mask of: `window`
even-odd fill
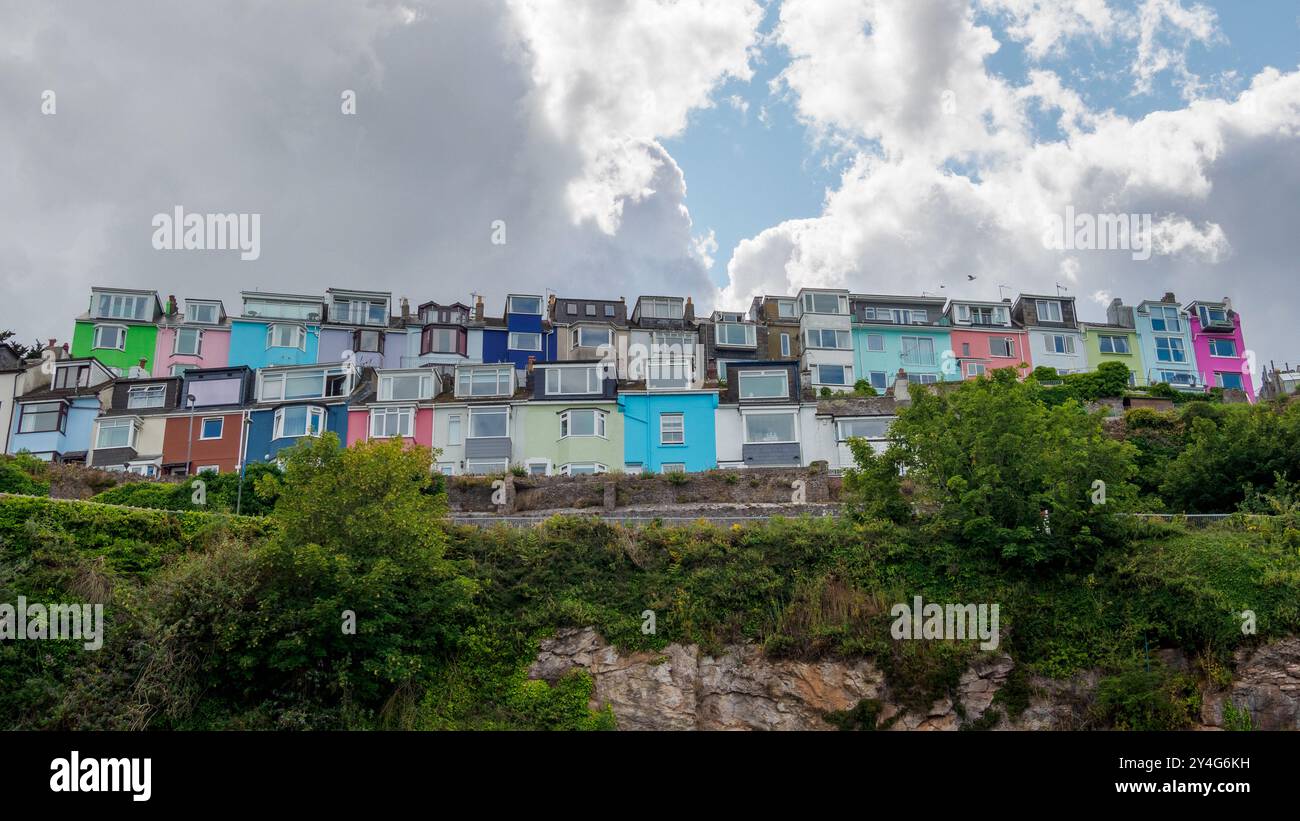
[[[1244,390],[1244,383],[1242,374],[1233,372],[1215,372],[1215,383],[1217,387],[1228,389]]]
[[[392,374],[380,376],[379,395],[380,401],[409,401],[431,399],[433,394],[433,375],[428,373],[416,374]]]
[[[938,381],[938,377],[936,374],[922,373],[907,373],[906,376],[909,383],[914,384],[936,384]]]
[[[814,366],[814,384],[825,385],[849,385],[852,381],[852,367],[843,365],[831,365],[824,364]]]
[[[526,471],[528,475],[535,476],[546,476],[550,475],[550,464],[549,460],[542,459],[540,460],[528,460],[526,463]]]
[[[869,380],[873,388],[880,390],[885,390],[887,386],[887,374],[883,371],[871,371],[869,374]]]
[[[958,310],[958,319],[977,325],[1001,325],[1006,323],[1006,309],[1001,307],[973,306],[959,305]]]
[[[200,440],[210,440],[221,439],[223,435],[224,423],[224,417],[211,417],[202,419],[200,430]]]
[[[196,368],[195,364],[175,364],[170,367],[169,374],[172,376],[179,376],[185,373],[185,372]]]
[[[989,340],[990,352],[991,356],[998,357],[1006,357],[1010,358],[1015,356],[1015,340],[1012,338],[994,338]]]
[[[616,316],[616,312],[614,306],[608,304],[604,306],[604,316],[608,318],[613,318]]]
[[[892,418],[881,418],[846,419],[837,421],[839,442],[854,437],[859,437],[867,439],[884,439],[887,434]]]
[[[509,332],[508,347],[513,350],[538,351],[542,350],[542,336],[540,333],[518,332]]]
[[[600,463],[572,463],[561,466],[560,471],[562,475],[576,476],[577,475],[595,475],[607,472],[607,466]]]
[[[829,329],[808,329],[807,334],[807,345],[811,348],[838,349],[851,349],[851,336],[849,331]]]
[[[593,409],[576,409],[565,411],[560,414],[560,437],[606,437],[606,413]]]
[[[306,333],[302,326],[290,324],[273,323],[268,325],[267,336],[267,348],[277,347],[294,348],[305,351]]]
[[[41,402],[21,405],[21,414],[18,433],[27,433],[63,431],[65,427],[66,407],[63,402]]]
[[[515,373],[512,365],[486,367],[457,368],[457,379],[456,396],[461,397],[488,396],[512,396],[515,389]]]
[[[900,324],[924,324],[928,322],[928,311],[920,309],[890,309],[890,316],[893,322]]]
[[[1103,335],[1099,337],[1099,348],[1102,353],[1125,354],[1130,353],[1128,336],[1115,336]]]
[[[460,353],[459,336],[459,330],[451,328],[426,328],[423,332],[423,348],[422,353]]]
[[[1165,362],[1186,362],[1186,353],[1182,338],[1161,336],[1156,338],[1156,344],[1157,360]]]
[[[129,473],[149,477],[155,477],[157,474],[157,467],[153,464],[137,464],[128,466],[127,471]]]
[[[318,321],[321,317],[322,306],[320,302],[316,301],[305,302],[253,299],[246,298],[244,302],[245,316],[280,319]]]
[[[165,403],[165,385],[150,385],[132,387],[128,389],[127,408],[131,409],[144,408],[162,408]]]
[[[971,357],[971,347],[969,342],[961,342],[962,350],[962,357]]]
[[[215,303],[207,303],[186,301],[187,312],[185,317],[187,321],[202,324],[216,324],[219,320],[218,305]]]
[[[872,352],[883,352],[885,348],[884,334],[866,334],[866,350]]]
[[[716,342],[718,346],[743,347],[754,347],[756,343],[756,330],[754,325],[734,323],[719,323],[715,325]]]
[[[792,300],[777,300],[777,309],[778,317],[783,318],[794,318],[797,316],[796,303]]]
[[[348,379],[342,368],[320,369],[270,373],[262,372],[262,380],[259,401],[284,401],[288,400],[345,396],[348,391]]]
[[[128,418],[107,419],[102,417],[99,421],[98,435],[96,441],[96,449],[130,447],[134,438],[135,425],[133,420]]]
[[[927,337],[902,336],[900,340],[901,348],[901,362],[905,365],[935,365],[934,346],[934,339]]]
[[[91,368],[90,364],[76,364],[78,365],[61,366],[56,369],[54,384],[54,389],[69,389],[79,387],[89,387]]]
[[[98,349],[124,350],[127,329],[123,326],[117,325],[97,325],[94,329],[93,348]]]
[[[566,313],[571,316],[576,316],[578,313],[578,306],[574,303],[568,303],[566,307]]]
[[[572,340],[572,347],[597,347],[612,344],[612,330],[608,328],[601,328],[585,326],[579,326]]]
[[[407,407],[401,408],[372,408],[370,416],[370,436],[375,438],[410,437],[412,432],[413,409]]]
[[[831,293],[808,292],[803,295],[803,307],[805,313],[840,314],[847,314],[847,298],[842,295]]]
[[[1232,323],[1229,318],[1226,308],[1201,305],[1198,309],[1199,316],[1202,327],[1213,326],[1230,326]]]
[[[146,320],[152,318],[149,309],[150,296],[140,295],[106,294],[102,293],[95,295],[96,316],[102,318],[129,319]]]
[[[1221,357],[1233,357],[1237,356],[1237,351],[1235,341],[1223,339],[1211,339],[1209,342],[1209,351],[1212,356]]]
[[[690,358],[666,358],[652,360],[646,364],[646,387],[651,390],[679,390],[689,388],[694,378],[694,360]]]
[[[985,375],[986,371],[986,367],[984,364],[972,362],[966,364],[966,375],[969,377],[973,377]]]
[[[448,421],[448,428],[447,441],[449,446],[461,445],[461,416],[457,414],[449,416]]]
[[[781,356],[786,357],[791,356],[790,334],[786,333],[780,333],[780,352]]]
[[[795,443],[796,415],[792,411],[783,413],[765,413],[745,414],[744,419],[745,444]]]
[[[533,296],[523,296],[511,295],[508,299],[508,313],[521,314],[542,315],[542,301],[541,297]]]
[[[545,387],[547,395],[590,394],[599,394],[602,388],[598,367],[555,367],[545,369]]]
[[[685,463],[674,462],[670,463],[661,463],[661,472],[666,474],[677,472],[682,473],[686,472],[686,468]]]
[[[323,408],[303,405],[280,408],[275,412],[274,423],[274,438],[293,438],[307,436],[318,436],[325,430],[325,412]]]
[[[388,313],[386,300],[378,300],[346,299],[335,298],[333,302],[331,317],[333,322],[357,325],[376,325],[383,326],[388,324]]]
[[[381,331],[364,329],[355,331],[353,343],[355,352],[381,353],[383,351],[384,335]]]
[[[660,413],[660,445],[680,445],[685,444],[684,435],[684,413]]]
[[[189,328],[183,327],[176,330],[174,340],[173,353],[179,355],[200,355],[201,351],[202,330],[197,328]]]
[[[506,460],[466,460],[466,472],[470,474],[476,474],[480,475],[484,474],[503,473],[508,469],[508,463]]]
[[[585,307],[585,315],[591,317],[596,317],[596,305],[588,303]]]
[[[787,399],[789,395],[788,372],[784,370],[741,370],[738,378],[739,390],[739,397],[743,399],[769,399],[776,398]]]
[[[509,429],[508,418],[509,412],[507,408],[487,408],[483,409],[471,409],[469,420],[469,438],[502,438],[509,436]]]
[[[220,467],[217,465],[205,465],[203,466],[199,466],[196,470],[197,474],[207,473],[220,474]]]
[[[641,317],[646,318],[683,319],[684,309],[683,301],[679,299],[655,298],[641,298]]]
[[[1062,309],[1060,301],[1050,300],[1036,300],[1035,303],[1038,321],[1062,322]]]
[[[1074,354],[1074,338],[1063,335],[1049,335],[1044,338],[1046,350],[1050,353],[1065,354]]]
[[[1152,331],[1181,332],[1180,314],[1178,308],[1167,306],[1151,306],[1150,311]]]

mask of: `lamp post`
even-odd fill
[[[186,477],[191,476],[191,458],[192,454],[194,406],[196,402],[196,397],[192,394],[186,395],[186,405],[189,411],[187,446]]]
[[[248,430],[251,424],[251,418],[246,415],[242,418],[243,432],[243,451],[240,455],[240,466],[239,483],[237,491],[237,505],[236,514],[239,515],[242,507],[242,491],[244,484],[246,465],[246,458]]]

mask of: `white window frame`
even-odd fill
[[[887,372],[883,371],[869,371],[867,377],[873,388],[877,390],[883,390],[887,389],[889,381]],[[877,384],[876,376],[879,375],[879,384]]]
[[[1202,328],[1210,325],[1231,324],[1231,320],[1226,307],[1214,307],[1203,305],[1198,306],[1198,313]],[[1217,320],[1212,317],[1212,313],[1219,313],[1223,315],[1223,319]]]
[[[201,418],[199,427],[200,433],[199,440],[218,440],[224,437],[224,416],[217,416],[215,417],[205,417]],[[205,430],[206,426],[209,421],[216,421],[220,423],[220,430],[216,436],[209,436],[205,435]]]
[[[524,467],[527,474],[533,476],[548,476],[552,475],[552,463],[550,459],[542,458],[530,458],[525,461]],[[543,467],[542,473],[534,473],[533,468],[537,466]]]
[[[186,309],[185,320],[188,322],[206,325],[216,325],[220,323],[220,305],[216,302],[186,300]],[[212,317],[211,321],[200,319],[196,316],[195,312],[201,308],[211,308],[212,312]]]
[[[1075,354],[1074,340],[1073,337],[1065,334],[1047,334],[1044,336],[1045,342],[1045,350],[1049,353],[1060,355],[1071,355]],[[1059,339],[1062,343],[1061,348],[1059,350],[1056,343]]]
[[[216,474],[220,474],[220,465],[204,465],[202,466],[198,466],[195,471],[195,476],[204,472],[211,472]]]
[[[686,473],[686,464],[683,462],[666,462],[661,463],[660,470],[661,474],[666,474],[675,472]]]
[[[505,473],[509,468],[509,462],[505,459],[469,459],[465,461],[465,471],[467,474],[480,475],[487,475],[499,473]],[[487,466],[488,469],[476,469],[476,466]]]
[[[789,333],[784,332],[780,334],[780,352],[781,356],[787,357],[791,356],[791,341]]]
[[[799,317],[799,305],[798,300],[788,299],[776,299],[777,307],[777,314],[778,318],[783,318],[790,319]],[[788,307],[788,311],[782,310]]]
[[[804,314],[843,315],[848,315],[847,296],[841,294],[812,291],[803,293],[803,310]],[[831,311],[816,310],[817,298],[831,298],[836,300],[835,310]]]
[[[609,345],[613,343],[613,329],[587,325],[579,325],[574,328],[571,339],[571,350],[580,347],[599,347]],[[604,334],[603,340],[596,342],[588,342],[585,337],[588,332]]]
[[[101,350],[111,350],[124,351],[128,329],[128,326],[117,324],[106,323],[94,325],[93,344],[93,348]],[[119,344],[110,346],[103,343],[101,336],[101,331],[106,329],[114,329],[120,332],[118,336],[118,340]]]
[[[273,439],[302,438],[309,436],[319,437],[325,432],[327,424],[327,414],[324,408],[311,405],[294,405],[279,408],[274,412]],[[285,434],[284,429],[284,415],[286,411],[301,407],[306,407],[305,426],[304,434]],[[315,425],[316,430],[312,432]]]
[[[369,416],[369,429],[370,437],[374,439],[399,438],[411,438],[414,434],[415,408],[411,406],[384,406],[371,408]],[[397,417],[397,432],[392,434],[385,432],[388,422],[391,417]],[[376,422],[383,422],[383,427],[380,432],[376,432]]]
[[[926,366],[933,366],[937,364],[935,357],[936,347],[934,338],[927,336],[901,336],[900,341],[900,361],[903,365]],[[929,356],[927,361],[920,361],[914,357],[909,359],[908,341],[918,343],[912,348],[913,352],[920,351],[923,347],[922,343],[929,343]]]
[[[135,386],[129,388],[127,394],[127,409],[163,408],[166,402],[166,385],[157,385]],[[138,396],[144,396],[145,400],[137,403],[134,399]]]
[[[851,365],[841,364],[821,363],[812,366],[815,376],[815,378],[812,384],[820,386],[850,388],[854,385],[853,368]],[[827,382],[823,380],[822,368],[837,368],[842,369],[845,381],[843,382]]]
[[[742,348],[752,348],[756,346],[756,327],[752,324],[740,322],[717,322],[715,326],[715,346],[719,347]],[[741,329],[742,340],[738,342],[734,341],[724,341],[722,336],[725,328],[729,334],[735,328]]]
[[[98,420],[95,442],[95,449],[130,448],[134,447],[137,431],[137,425],[134,419],[130,417],[103,417]],[[127,440],[121,444],[107,444],[103,441],[105,432],[109,430],[117,431],[123,428],[127,428]]]
[[[447,422],[447,442],[448,446],[459,446],[463,444],[462,414],[449,414]]]
[[[896,417],[864,417],[842,419],[836,420],[836,430],[837,442],[845,442],[850,438],[860,438],[870,441],[883,441],[888,438],[888,429]],[[883,435],[877,436],[864,436],[852,434],[851,433],[846,435],[845,426],[857,421],[876,421],[879,420],[886,420],[886,427]]]
[[[1187,363],[1186,347],[1182,338],[1178,336],[1165,336],[1156,336],[1155,342],[1157,362],[1180,363]],[[1170,355],[1170,359],[1162,359],[1160,356],[1161,349],[1160,344],[1162,340],[1168,342],[1167,349]]]
[[[1107,354],[1126,355],[1131,353],[1131,347],[1127,336],[1123,335],[1105,334],[1100,334],[1098,341],[1099,352]],[[1118,350],[1116,344],[1117,342],[1122,344],[1123,350]],[[1110,346],[1110,350],[1105,349],[1108,342]]]
[[[540,352],[543,348],[543,334],[540,332],[517,332],[511,331],[508,337],[508,349],[513,350]],[[537,341],[535,347],[526,346],[521,344],[524,337],[535,337]]]
[[[608,466],[602,463],[594,462],[577,462],[575,463],[566,463],[559,468],[560,475],[568,476],[575,475],[600,475],[608,472]],[[592,473],[573,474],[572,469],[580,467],[588,467],[589,465],[592,469]]]
[[[432,398],[433,392],[433,374],[427,373],[401,373],[381,374],[379,382],[379,401],[401,401],[405,402],[426,401]],[[405,380],[410,379],[417,380],[418,386],[416,396],[394,396],[393,391],[395,385],[399,379]]]
[[[607,439],[607,412],[594,408],[576,408],[563,411],[559,414],[561,439],[576,438],[596,438]],[[584,414],[589,413],[593,414],[592,434],[576,434],[572,432],[573,424],[573,414]]]
[[[989,354],[991,357],[1011,359],[1015,357],[1016,342],[1014,337],[993,337],[989,339]],[[994,341],[1001,341],[1006,343],[1008,352],[1004,354],[996,352],[993,347]]]
[[[806,331],[805,337],[807,346],[812,349],[835,350],[852,350],[851,332],[839,329],[825,328],[811,328]],[[826,334],[831,334],[835,344],[829,347],[824,344]],[[844,346],[839,344],[842,338],[845,342]],[[814,334],[816,335],[817,343],[813,343]]]
[[[97,292],[92,295],[94,314],[94,318],[113,319],[132,319],[147,320],[152,318],[148,315],[150,297],[146,295],[126,294],[106,292]],[[132,306],[129,311],[113,310],[119,307],[124,308],[128,305]],[[102,306],[105,299],[109,301],[107,311],[103,310]]]
[[[883,334],[868,333],[866,336],[866,350],[869,352],[885,352],[885,338]]]
[[[603,386],[599,367],[594,365],[577,366],[567,367],[560,366],[544,368],[545,389],[547,395],[598,395],[602,393]],[[563,381],[562,371],[586,371],[586,389],[579,391],[567,391],[561,390]]]
[[[968,362],[966,365],[966,377],[974,377],[986,375],[987,367],[985,364],[976,362]]]
[[[657,297],[642,298],[640,314],[641,318],[679,320],[684,319],[684,300],[675,298]]]
[[[746,413],[742,415],[742,442],[747,445],[762,444],[797,444],[799,440],[799,413],[795,410],[777,410]],[[750,437],[749,420],[755,417],[765,417],[767,416],[782,416],[789,417],[792,421],[791,431],[792,438],[788,439],[752,441]]]
[[[1045,300],[1039,299],[1035,301],[1037,319],[1041,322],[1044,321],[1058,323],[1063,322],[1063,306],[1060,300]],[[1054,312],[1055,316],[1051,316]]]
[[[659,420],[659,445],[664,446],[682,446],[686,444],[685,433],[685,415],[681,412],[660,413]],[[666,436],[676,436],[676,440],[671,440]]]
[[[1243,374],[1234,371],[1224,372],[1216,371],[1214,374],[1216,387],[1228,389],[1245,390],[1245,379]],[[1228,388],[1224,383],[1224,376],[1234,376],[1240,382],[1240,386],[1236,388]]]
[[[539,316],[543,315],[545,307],[545,300],[539,295],[508,295],[507,313]],[[516,307],[516,300],[536,300],[537,304],[537,310],[523,310]]]
[[[1181,312],[1177,307],[1168,305],[1154,305],[1149,308],[1151,325],[1153,332],[1168,333],[1181,333]],[[1157,315],[1160,322],[1163,323],[1162,327],[1156,327]]]
[[[196,356],[201,356],[203,336],[203,329],[199,328],[190,328],[181,326],[175,329],[173,337],[173,355]],[[195,335],[195,343],[193,351],[185,351],[181,350],[181,342],[182,336],[186,331],[191,332]]]
[[[287,322],[273,322],[267,324],[267,331],[266,348],[295,348],[301,351],[306,351],[306,330],[303,325]],[[293,328],[296,341],[292,344],[286,345],[274,344],[277,340],[277,332],[279,328]]]
[[[501,406],[495,406],[486,408],[470,408],[469,413],[469,418],[467,434],[466,438],[475,439],[492,438],[490,439],[510,438],[511,416],[509,407]],[[505,430],[503,434],[490,436],[475,436],[475,419],[483,417],[505,415]]]
[[[748,369],[738,371],[737,382],[738,398],[742,400],[783,399],[788,399],[790,390],[789,379],[789,373],[786,369],[772,370],[753,370]],[[752,379],[773,377],[777,375],[781,376],[784,387],[782,391],[778,394],[746,396],[744,387],[746,378]]]
[[[459,398],[476,397],[506,397],[513,396],[517,385],[514,366],[510,364],[498,364],[461,367],[456,368],[456,375],[455,396]],[[487,373],[495,373],[496,392],[492,393],[474,393],[474,376]],[[501,390],[504,384],[507,388],[506,392]],[[468,391],[461,390],[464,386],[468,387]]]
[[[1235,340],[1229,339],[1216,339],[1208,339],[1208,349],[1211,356],[1217,358],[1236,358],[1239,356]],[[1216,352],[1216,346],[1220,344],[1225,344],[1231,347],[1233,353],[1225,354]]]

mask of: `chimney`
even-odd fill
[[[1161,302],[1170,303],[1177,303],[1177,300],[1173,292],[1166,292],[1162,298]]]
[[[139,366],[142,371],[147,371],[147,358],[139,358]]]
[[[531,374],[533,372],[536,361],[536,355],[529,355],[527,359],[527,364],[526,369],[527,373]]]
[[[61,349],[62,353],[59,359],[66,359],[70,358],[69,343],[64,342]]]
[[[556,302],[556,296],[553,294],[548,295],[547,302],[547,312],[549,316],[554,316],[554,309]]]
[[[688,321],[694,321],[695,317],[694,308],[691,296],[687,296],[685,302],[684,315],[684,319]]]
[[[484,303],[482,295],[476,297],[476,301],[474,309],[474,317],[476,321],[483,321],[484,317]]]
[[[404,296],[400,298],[400,303],[401,318],[404,325],[411,320],[409,300]]]
[[[1128,328],[1135,328],[1135,322],[1133,308],[1124,306],[1121,298],[1115,297],[1111,302],[1107,308],[1107,323],[1122,326]]]
[[[909,384],[906,373],[901,367],[897,373],[893,387],[893,394],[896,404],[905,405],[910,405]]]
[[[169,295],[169,298],[167,310],[167,314],[170,318],[177,314],[179,305],[175,295]]]

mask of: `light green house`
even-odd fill
[[[580,475],[624,470],[624,420],[616,401],[598,398],[594,401],[531,401],[515,405],[517,425],[515,461],[533,475]]]
[[[89,311],[76,319],[71,348],[72,357],[92,357],[125,377],[144,360],[144,372],[151,375],[156,353],[158,334],[157,323],[162,319],[163,309],[156,292],[127,289],[92,288]]]
[[[1096,371],[1102,363],[1113,361],[1122,362],[1130,369],[1130,385],[1139,386],[1147,385],[1136,329],[1125,325],[1104,323],[1081,323],[1088,371]]]

